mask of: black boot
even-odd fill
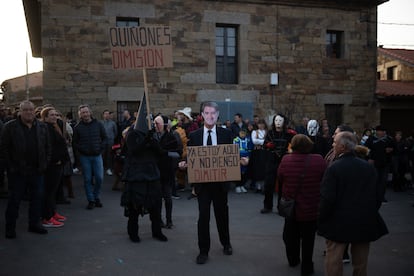
[[[134,212],[130,213],[129,216],[127,228],[128,233],[129,237],[132,242],[140,242],[140,239],[138,235],[138,227],[139,229],[138,222],[138,215],[134,209]]]
[[[152,234],[153,238],[158,240],[161,241],[165,242],[168,241],[168,238],[161,232],[157,233],[154,233]]]
[[[158,240],[161,241],[168,241],[167,237],[161,232],[161,216],[159,210],[158,211],[154,210],[150,210],[150,219],[152,223],[151,222],[152,236],[153,238]]]
[[[167,237],[161,232],[161,228],[160,223],[155,223],[155,225],[153,220],[151,225],[152,231],[152,237],[160,241],[168,241]]]
[[[166,214],[166,218],[167,224],[166,222],[165,228],[170,229],[173,227],[172,220],[172,200],[170,199],[171,200],[166,200],[165,203]]]

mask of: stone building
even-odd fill
[[[37,72],[2,81],[1,88],[3,95],[2,101],[4,105],[13,109],[19,106],[20,102],[24,100],[28,100],[32,101],[36,105],[43,105],[43,72]]]
[[[109,28],[117,26],[144,26],[157,25],[170,26],[173,46],[173,68],[146,69],[151,112],[169,114],[186,106],[197,112],[202,101],[215,99],[221,106],[220,120],[232,119],[234,113],[241,112],[245,118],[253,118],[253,113],[269,119],[275,112],[286,113],[293,124],[305,115],[317,119],[327,117],[332,125],[347,123],[360,130],[367,124],[376,124],[380,118],[375,98],[377,41],[377,6],[388,0],[301,0],[242,0],[236,1],[190,0],[176,1],[154,0],[150,1],[114,0],[23,0],[32,48],[33,56],[43,58],[43,94],[44,102],[52,103],[64,112],[83,103],[91,104],[97,112],[108,109],[121,113],[124,108],[137,109],[144,90],[143,70],[113,70],[109,39]]]
[[[414,135],[414,125],[413,121],[414,115],[414,50],[400,49],[388,49],[379,47],[378,51],[377,72],[377,87],[376,96],[378,100],[380,115],[380,121],[387,129],[390,135],[397,130],[403,131],[404,135]]]

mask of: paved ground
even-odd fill
[[[130,242],[126,233],[126,219],[123,215],[123,210],[119,205],[120,192],[111,191],[113,177],[105,177],[102,199],[104,207],[86,211],[86,201],[83,190],[81,176],[74,175],[75,197],[70,205],[58,205],[59,211],[68,217],[65,227],[58,229],[50,229],[48,235],[40,235],[27,232],[27,202],[22,202],[17,229],[17,240],[6,240],[4,236],[4,212],[7,199],[0,199],[0,275],[256,275],[300,275],[300,268],[288,268],[282,237],[283,220],[275,213],[264,215],[258,213],[262,203],[262,195],[254,193],[240,194],[229,193],[230,221],[230,231],[234,253],[231,257],[223,255],[216,230],[215,221],[212,216],[211,229],[212,243],[209,262],[202,266],[195,264],[195,258],[198,253],[196,229],[197,215],[197,200],[187,200],[188,192],[183,192],[181,200],[174,200],[173,218],[175,226],[172,230],[163,230],[170,241],[163,243],[152,239],[148,217],[141,218],[140,231],[141,243],[135,244]],[[381,212],[390,230],[390,234],[372,244],[369,262],[369,275],[397,276],[402,275],[414,275],[414,206],[414,197],[410,192],[396,193],[389,190],[387,196],[389,203],[381,207]],[[323,275],[323,261],[324,239],[317,236],[314,254],[315,275]],[[345,275],[351,275],[351,267],[348,263],[345,267]]]

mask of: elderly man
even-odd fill
[[[19,206],[22,198],[27,188],[29,188],[30,194],[29,219],[29,232],[41,234],[46,234],[47,230],[42,226],[40,218],[42,209],[44,189],[43,176],[51,156],[51,147],[47,127],[35,118],[34,104],[29,101],[23,101],[20,105],[20,111],[18,117],[6,123],[1,137],[0,150],[0,162],[6,166],[10,190],[10,194],[5,214],[6,220],[6,230],[5,237],[9,239],[16,239],[16,221],[18,217]]]
[[[347,243],[351,244],[352,265],[354,270],[353,275],[367,275],[367,266],[370,243],[388,233],[387,228],[378,211],[381,205],[382,198],[381,189],[376,181],[376,169],[366,161],[355,156],[354,151],[357,141],[354,134],[346,131],[335,134],[333,145],[335,155],[339,157],[326,171],[321,186],[321,197],[318,222],[318,233],[325,238],[327,247],[326,251],[325,268],[326,275],[342,275],[343,269],[342,256]]]

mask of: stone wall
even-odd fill
[[[143,76],[141,71],[112,71],[108,31],[115,24],[117,16],[128,17],[138,17],[141,25],[171,25],[173,40],[173,68],[147,70],[147,75],[151,106],[154,111],[169,114],[187,105],[197,111],[202,100],[220,100],[225,96],[235,102],[252,102],[254,107],[254,113],[263,117],[276,112],[291,111],[293,122],[299,122],[304,114],[316,119],[324,117],[324,104],[344,104],[344,122],[362,130],[364,122],[378,121],[374,100],[376,74],[376,7],[347,9],[322,7],[324,1],[314,1],[322,4],[310,7],[293,3],[309,1],[292,1],[292,5],[242,3],[217,1],[168,1],[164,0],[144,1],[115,1],[85,0],[66,1],[50,0],[42,2],[42,50],[44,69],[44,101],[55,104],[60,110],[88,102],[99,112],[105,109],[115,110],[117,101],[139,101],[143,90]],[[239,29],[239,51],[238,56],[239,83],[232,85],[215,84],[215,27],[217,23],[237,25]],[[325,54],[325,35],[327,30],[339,30],[344,32],[344,58],[338,59],[327,58]],[[279,73],[279,85],[270,86],[270,75],[273,71]],[[367,19],[361,21],[361,16]]]

